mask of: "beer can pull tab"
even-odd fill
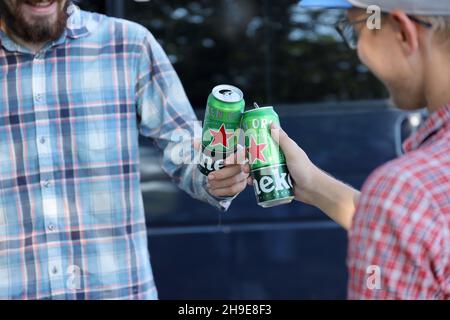
[[[221,93],[221,94],[226,97],[232,97],[233,93],[231,90],[223,90],[219,92]]]
[[[259,103],[254,102],[254,107],[255,109],[259,109],[260,108],[258,104]]]

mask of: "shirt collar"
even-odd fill
[[[403,146],[405,152],[410,152],[416,150],[428,140],[434,134],[441,130],[444,126],[450,122],[450,103],[437,111],[431,114],[429,118],[425,121],[421,127],[407,139]]]
[[[67,36],[74,39],[86,36],[91,32],[90,27],[86,17],[83,16],[79,7],[72,3],[71,3],[67,10],[68,15],[69,13],[69,18],[67,24],[66,30]]]
[[[43,49],[64,43],[66,37],[70,38],[75,39],[86,36],[91,33],[89,21],[82,14],[81,10],[75,4],[71,3],[68,8],[67,12],[69,16],[66,28],[60,38],[46,45]],[[6,33],[0,30],[0,44],[7,50],[13,52],[17,52],[30,53],[27,49],[13,41]]]

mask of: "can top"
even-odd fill
[[[227,103],[235,103],[239,102],[243,100],[244,96],[242,91],[236,87],[229,85],[219,85],[214,88],[212,92],[213,96],[218,100]]]
[[[245,114],[254,113],[259,111],[263,112],[268,110],[272,110],[275,109],[271,106],[266,106],[268,107],[260,107],[248,110],[243,113]]]

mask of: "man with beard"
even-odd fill
[[[279,136],[281,148],[285,151],[289,168],[295,183],[296,199],[318,207],[349,231],[348,269],[349,273],[349,299],[450,299],[450,37],[450,3],[440,0],[305,0],[299,3],[306,7],[333,8],[347,8],[347,17],[337,24],[338,29],[351,49],[356,49],[361,60],[388,88],[395,104],[403,110],[416,110],[426,106],[430,115],[421,128],[404,143],[404,155],[380,167],[368,178],[360,192],[329,176],[314,165],[303,151],[285,132],[274,127],[274,138]],[[370,19],[375,9],[381,10],[381,29],[371,28],[374,21]]]
[[[193,146],[193,125],[196,118],[177,76],[164,52],[149,32],[137,24],[82,11],[68,0],[1,0],[0,6],[0,299],[157,299],[147,246],[145,218],[140,186],[138,140],[139,133],[155,141],[164,154],[162,167],[179,186],[191,195],[224,210],[228,208],[233,197],[244,189],[248,175],[242,165],[230,165],[210,176],[209,181],[197,170],[195,163],[187,164],[191,154],[183,154],[181,159],[175,157],[187,145]],[[191,137],[186,140],[178,140],[181,131]]]

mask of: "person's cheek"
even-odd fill
[[[370,68],[369,61],[368,49],[364,38],[361,37],[358,42],[357,47],[357,52],[359,59],[361,62],[362,63],[369,68]]]
[[[357,53],[361,63],[365,65],[379,80],[383,81],[384,77],[383,75],[385,70],[384,65],[383,58],[381,52],[380,53],[374,38],[366,34],[365,36],[361,37],[358,43],[357,49]]]

